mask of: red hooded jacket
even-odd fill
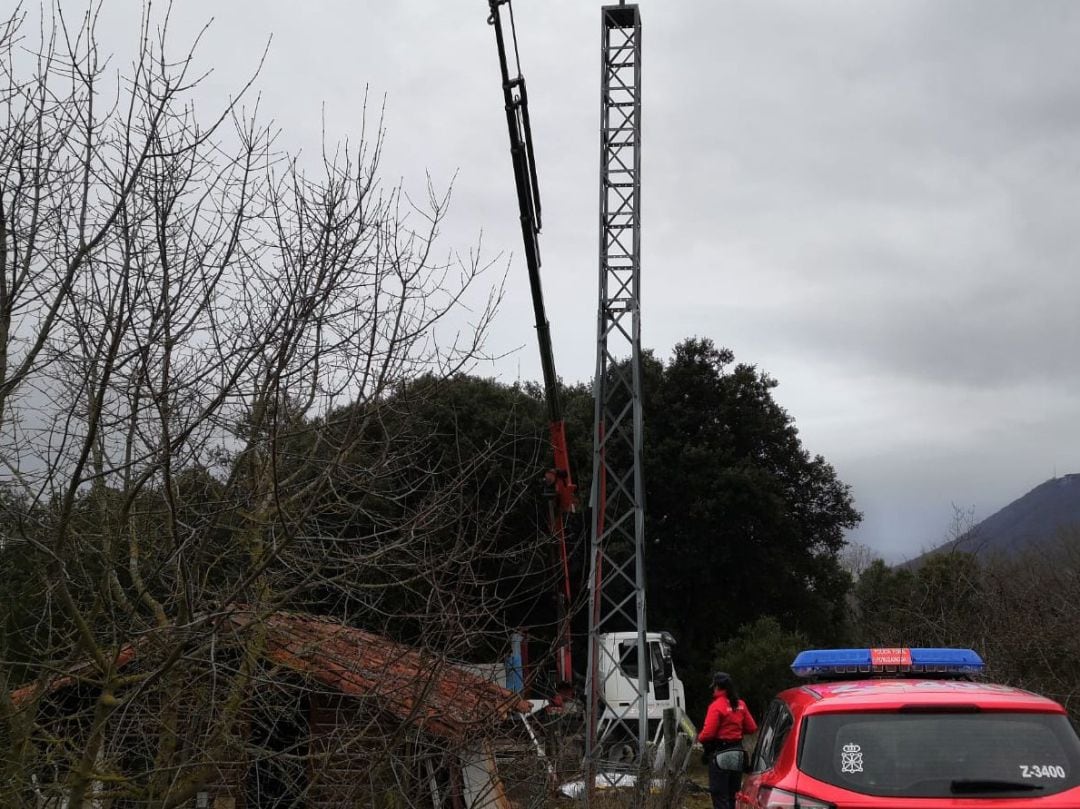
[[[714,698],[707,710],[704,724],[698,736],[698,741],[702,743],[720,741],[740,741],[744,735],[757,731],[757,724],[743,701],[739,699],[737,709],[732,710],[727,694],[721,690],[714,690]]]

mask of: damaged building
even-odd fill
[[[9,693],[7,727],[25,734],[26,776],[11,795],[30,808],[67,809],[72,794],[83,794],[83,806],[101,809],[180,806],[204,809],[241,809],[298,807],[412,806],[492,809],[524,804],[545,790],[538,752],[523,720],[531,706],[515,693],[435,653],[327,619],[293,613],[232,610],[196,631],[153,632],[119,648],[108,672],[95,663],[81,663]],[[516,759],[515,772],[541,773],[532,783],[500,776],[500,766]],[[87,783],[82,793],[71,791],[80,777]]]

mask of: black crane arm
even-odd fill
[[[490,12],[488,19],[495,31],[500,67],[505,110],[517,193],[521,228],[540,354],[554,464],[545,476],[550,495],[549,514],[549,529],[556,546],[562,581],[557,594],[559,635],[556,645],[557,670],[560,681],[570,682],[572,678],[569,623],[570,581],[564,516],[576,509],[575,487],[571,477],[568,452],[549,325],[546,314],[540,274],[539,233],[541,229],[541,207],[528,107],[527,89],[521,72],[512,9],[509,0],[488,0]],[[507,7],[515,70],[512,77],[507,54],[507,41],[499,9],[503,4]]]
[[[526,83],[520,69],[512,11],[507,0],[489,0],[490,14],[488,22],[495,28],[511,153],[516,184],[521,228],[539,346],[549,418],[553,422],[562,420],[561,402],[559,398],[549,323],[547,319],[540,275],[539,233],[542,227],[541,204],[529,115]],[[510,22],[510,39],[513,44],[516,75],[511,76],[507,50],[507,42],[499,10],[502,5],[507,5]]]

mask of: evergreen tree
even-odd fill
[[[685,681],[692,696],[706,691],[713,647],[762,615],[773,615],[784,629],[801,632],[814,643],[828,642],[845,634],[846,598],[852,580],[837,561],[846,532],[860,521],[849,490],[822,456],[813,456],[803,448],[791,416],[771,396],[777,382],[750,364],[733,365],[734,354],[705,339],[691,338],[679,344],[663,370],[647,373],[645,462],[647,499],[647,560],[650,627],[670,629],[679,640]]]

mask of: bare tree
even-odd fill
[[[854,541],[848,541],[839,554],[841,568],[851,575],[852,579],[857,581],[860,576],[867,570],[877,557],[876,553],[870,546]]]
[[[1062,702],[1074,718],[1080,715],[1080,644],[1077,639],[1076,628],[1080,619],[1080,530],[1062,529],[1053,540],[1033,544],[1015,556],[1002,556],[985,560],[986,575],[992,595],[988,602],[986,620],[993,628],[987,647],[987,659],[995,676],[1019,686],[1043,693]]]
[[[144,10],[136,59],[123,71],[114,70],[96,47],[96,9],[74,24],[55,7],[39,28],[19,9],[0,28],[0,374],[0,449],[3,549],[30,574],[24,605],[12,604],[0,654],[0,801],[7,806],[180,806],[215,783],[245,783],[271,805],[300,805],[341,750],[363,748],[368,790],[393,781],[406,793],[430,802],[447,745],[433,747],[422,729],[426,701],[448,661],[501,638],[508,630],[489,594],[507,566],[539,566],[529,537],[508,540],[499,533],[500,516],[522,489],[502,484],[497,498],[481,497],[490,459],[502,445],[454,458],[432,454],[424,429],[410,418],[411,404],[476,360],[501,293],[477,253],[443,255],[438,236],[450,197],[429,184],[422,205],[378,181],[382,118],[352,146],[330,147],[310,166],[277,147],[278,135],[243,107],[248,87],[218,113],[203,117],[192,98],[200,77],[194,48],[172,55],[163,20]],[[273,632],[277,615],[310,608],[360,627],[389,632],[404,620],[421,629],[410,639],[431,658],[410,716],[388,716],[378,703],[351,703],[332,743],[299,736],[290,722],[331,691],[296,672],[305,655]],[[277,786],[250,786],[260,774]]]

